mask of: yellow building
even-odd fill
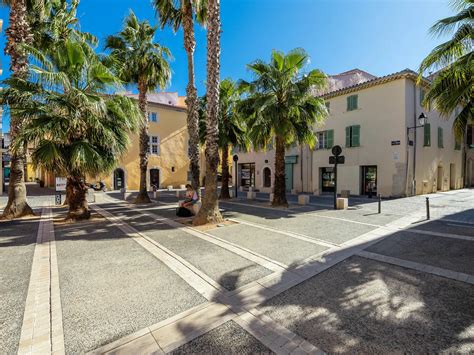
[[[189,168],[188,149],[187,116],[183,97],[179,97],[177,93],[150,93],[148,97],[149,148],[147,182],[147,188],[151,191],[154,184],[164,189],[169,186],[178,187],[188,181],[188,172]],[[140,178],[139,161],[139,134],[134,134],[131,138],[131,144],[128,151],[122,159],[116,169],[110,174],[102,178],[108,189],[117,190],[124,188],[128,190],[138,190]],[[137,99],[139,95],[127,94],[127,96]]]

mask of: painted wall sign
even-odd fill
[[[56,191],[66,191],[67,178],[63,177],[56,177],[55,182],[56,187]]]

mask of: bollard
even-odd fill
[[[378,196],[378,213],[381,214],[381,205],[382,197],[380,193]]]
[[[429,197],[426,197],[426,210],[427,220],[430,220],[430,210],[429,201]]]

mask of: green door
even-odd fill
[[[293,163],[285,163],[285,179],[286,191],[290,193],[293,188]]]

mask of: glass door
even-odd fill
[[[371,197],[377,194],[377,166],[362,166],[362,194]]]

